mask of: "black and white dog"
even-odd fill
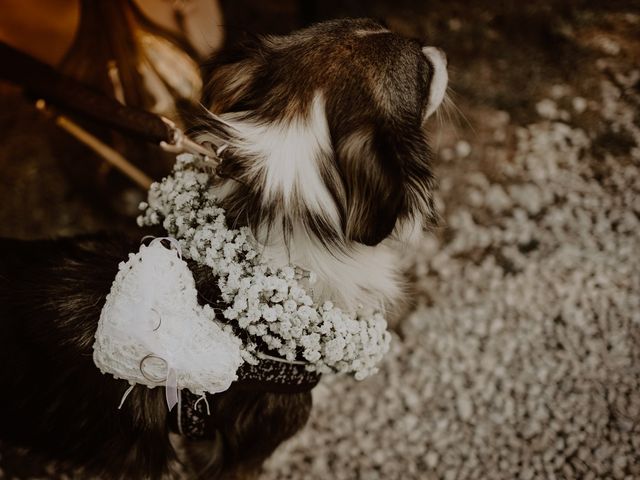
[[[440,50],[397,35],[371,20],[340,20],[319,24],[283,37],[267,37],[216,58],[208,67],[204,103],[212,111],[199,130],[199,141],[228,145],[215,187],[233,226],[247,225],[264,246],[264,258],[274,266],[293,263],[318,274],[313,293],[318,301],[330,298],[346,308],[359,304],[391,306],[403,293],[395,253],[398,242],[410,241],[435,222],[429,149],[422,126],[443,100],[447,84],[446,59]],[[167,410],[162,389],[135,388],[121,411],[116,409],[128,383],[101,374],[92,362],[93,339],[102,307],[120,263],[140,242],[111,235],[94,235],[85,237],[37,241],[0,240],[0,439],[37,449],[110,478],[158,478],[168,473],[176,455],[168,435],[175,420]],[[273,388],[267,383],[240,379],[227,391],[208,398],[212,414],[205,419],[209,440],[198,442],[199,456],[207,465],[197,473],[208,478],[235,478],[252,475],[281,442],[304,426],[311,408],[311,392]],[[210,302],[213,280],[205,269],[192,265],[199,291]]]

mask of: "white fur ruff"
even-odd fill
[[[218,117],[240,134],[242,141],[234,147],[238,155],[256,159],[245,181],[264,181],[262,196],[264,203],[275,197],[282,196],[285,211],[295,210],[297,201],[313,212],[323,212],[337,233],[342,231],[338,210],[321,175],[320,158],[332,150],[329,128],[327,124],[325,100],[321,92],[315,92],[309,111],[305,116],[271,124],[241,120],[242,115],[236,113],[224,114]],[[252,232],[263,248],[264,261],[274,269],[293,264],[318,275],[314,289],[314,299],[319,303],[329,300],[350,311],[360,306],[384,310],[387,304],[394,304],[402,295],[397,247],[386,241],[374,247],[351,243],[345,251],[328,250],[318,237],[311,235],[296,218],[291,242],[287,243],[276,222],[260,231]],[[235,188],[235,181],[229,180],[224,182],[214,182],[214,193],[222,200]],[[344,146],[354,149],[354,155],[363,148],[366,137],[354,138]],[[209,132],[198,137],[200,142],[210,141],[216,144],[224,141]]]

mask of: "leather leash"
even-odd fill
[[[0,78],[21,86],[32,96],[38,100],[37,105],[42,111],[45,105],[39,100],[44,100],[48,104],[60,107],[106,125],[120,132],[160,146],[164,150],[176,153],[186,152],[203,156],[207,160],[217,163],[217,156],[215,152],[193,141],[170,120],[147,111],[124,105],[116,100],[112,99],[71,77],[62,74],[52,67],[0,41]],[[117,162],[129,163],[119,154],[71,120],[62,116],[57,116],[56,123],[103,156],[107,155],[116,159],[114,164],[139,184],[148,187],[141,171],[137,179],[119,166]]]

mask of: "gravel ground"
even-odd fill
[[[262,479],[596,479],[640,479],[640,129],[638,120],[640,101],[640,70],[617,57],[622,47],[607,35],[592,37],[576,33],[572,39],[595,50],[595,68],[575,82],[543,85],[529,121],[518,127],[506,110],[482,109],[479,131],[438,132],[433,137],[440,140],[440,204],[443,215],[443,230],[428,238],[407,264],[419,299],[417,308],[397,329],[392,353],[377,377],[360,383],[337,378],[325,381],[314,393],[315,406],[309,425],[271,458]],[[579,95],[588,83],[588,99]]]
[[[430,237],[412,260],[420,299],[419,308],[400,326],[392,354],[378,377],[358,384],[337,378],[323,383],[314,394],[315,407],[309,427],[273,456],[263,479],[351,479],[381,479],[640,478],[640,162],[640,129],[625,121],[632,112],[617,102],[620,92],[610,82],[602,82],[604,112],[614,127],[634,135],[632,154],[596,159],[591,152],[592,143],[584,130],[547,118],[515,130],[515,152],[509,161],[499,166],[500,183],[479,172],[464,176],[466,196],[459,206],[446,211],[446,240]],[[444,196],[452,186],[448,178],[441,178]]]
[[[344,378],[327,378],[314,390],[314,411],[307,427],[277,451],[266,466],[261,479],[590,479],[640,479],[640,213],[640,38],[640,15],[625,2],[610,2],[607,8],[588,7],[588,2],[564,2],[577,8],[568,11],[553,4],[505,7],[490,14],[482,0],[471,6],[458,2],[434,0],[421,9],[403,9],[407,1],[399,0],[392,7],[373,0],[364,14],[384,17],[395,30],[436,39],[449,55],[452,81],[463,116],[431,124],[439,181],[438,203],[442,216],[442,226],[405,260],[415,292],[416,309],[395,327],[393,346],[378,375],[361,383]],[[3,110],[0,122],[10,141],[0,144],[0,234],[28,237],[85,231],[114,225],[112,216],[80,195],[57,168],[46,145],[31,142],[23,163],[12,162],[29,136],[24,130],[34,121],[30,112],[16,125],[13,112]],[[0,447],[0,478],[68,478],[53,465],[24,450]],[[326,0],[316,14],[334,16],[333,1]]]

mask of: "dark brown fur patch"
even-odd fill
[[[128,383],[100,373],[91,360],[93,340],[101,310],[121,261],[126,260],[128,253],[138,249],[139,241],[117,236],[95,235],[69,239],[38,241],[0,240],[0,379],[4,394],[0,396],[0,438],[85,468],[105,478],[158,478],[167,473],[176,455],[169,441],[169,421],[163,388],[135,387],[119,411],[117,407]],[[207,419],[210,436],[210,458],[202,474],[208,479],[213,475],[258,468],[280,443],[301,428],[307,420],[311,406],[310,393],[277,393],[237,383],[227,391],[207,398],[213,414]],[[202,279],[194,269],[200,289],[211,279],[205,275]]]

